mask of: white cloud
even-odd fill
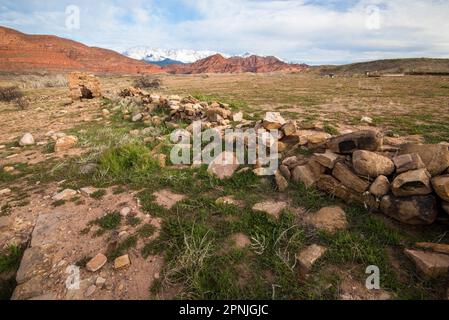
[[[152,1],[134,0],[125,2],[113,1],[96,2],[84,0],[67,2],[76,3],[81,7],[81,29],[73,32],[64,29],[63,5],[59,6],[60,11],[53,8],[42,9],[36,4],[36,11],[25,13],[18,9],[0,12],[0,23],[29,32],[50,33],[73,38],[86,43],[121,50],[138,45],[167,48],[205,49],[232,53],[249,52],[277,55],[288,59],[316,63],[327,63],[364,60],[381,58],[423,56],[449,57],[449,18],[449,1],[441,0],[370,0],[348,1],[352,6],[341,7],[344,1],[326,1],[217,0],[186,0],[172,1],[171,5],[156,4]],[[191,19],[173,19],[174,13],[167,10],[176,10],[176,4],[197,12]],[[379,9],[379,27],[367,28],[367,20],[374,17],[366,10],[369,5],[376,5]],[[6,3],[5,8],[12,7]]]

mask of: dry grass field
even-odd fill
[[[181,169],[170,166],[162,168],[150,157],[155,148],[166,154],[171,151],[166,134],[171,131],[164,123],[155,125],[162,135],[155,140],[141,134],[144,124],[124,119],[118,92],[132,84],[136,77],[102,76],[101,81],[105,98],[72,103],[68,99],[68,89],[58,79],[57,86],[24,84],[21,89],[30,104],[23,110],[9,102],[0,102],[0,189],[10,189],[10,193],[0,196],[0,217],[9,217],[10,227],[0,233],[0,298],[9,298],[17,284],[14,279],[23,251],[23,243],[27,244],[37,218],[41,213],[78,214],[67,229],[59,228],[53,236],[67,245],[48,254],[59,261],[42,272],[45,292],[53,292],[57,299],[93,298],[98,299],[155,299],[159,298],[226,299],[440,299],[447,297],[448,278],[430,279],[420,274],[402,251],[420,241],[449,243],[447,228],[439,225],[422,228],[404,225],[357,205],[349,205],[299,183],[292,183],[286,192],[279,193],[272,178],[259,178],[250,171],[238,173],[225,181],[209,176],[204,167]],[[296,119],[300,123],[320,124],[328,133],[335,134],[345,129],[370,126],[361,121],[362,117],[372,117],[371,126],[402,136],[416,135],[431,143],[449,141],[449,77],[346,77],[326,78],[312,72],[305,74],[190,75],[184,76],[157,75],[163,86],[158,92],[165,94],[192,95],[202,100],[227,102],[234,110],[242,110],[246,119],[260,119],[266,111],[279,111],[286,119]],[[350,227],[331,236],[303,226],[300,219],[326,205],[343,205]],[[105,252],[109,261],[127,252],[131,258],[131,267],[122,271],[115,270],[109,262],[100,273],[107,283],[102,287],[85,268],[86,262],[99,252]],[[313,243],[320,243],[329,249],[306,280],[298,276],[295,259],[297,251]],[[83,284],[81,293],[68,293],[64,286],[65,269],[71,263],[81,267]],[[277,220],[265,214],[255,214],[252,209],[260,200],[289,203]],[[49,131],[74,135],[80,138],[75,148],[59,153],[52,152],[55,144]],[[365,288],[366,266],[375,265],[381,269],[382,290],[370,292]],[[155,204],[155,193],[167,189],[184,197],[171,208]],[[79,193],[68,200],[52,200],[54,194],[67,188],[78,190],[92,186],[96,191],[88,196]],[[17,142],[26,131],[32,133],[37,144],[21,148]],[[24,83],[18,76],[2,75],[0,79],[0,87]],[[233,196],[239,205],[218,203],[216,198]],[[118,213],[126,204],[136,214],[125,218]],[[32,288],[20,287],[20,297],[26,297]],[[93,169],[86,173],[88,164]]]

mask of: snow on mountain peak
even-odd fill
[[[124,55],[134,59],[140,60],[144,60],[148,62],[160,62],[168,59],[174,61],[184,63],[192,63],[210,56],[217,54],[218,52],[206,50],[200,51],[184,49],[163,49],[143,47],[135,47],[128,50],[123,53]],[[226,57],[230,56],[220,53],[221,54]]]

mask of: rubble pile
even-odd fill
[[[380,210],[386,215],[404,223],[414,225],[430,225],[440,218],[447,221],[449,210],[449,150],[447,144],[430,145],[418,144],[388,145],[389,138],[374,130],[368,130],[346,134],[328,139],[319,146],[319,151],[308,158],[301,156],[286,157],[283,161],[279,171],[285,178],[304,183],[308,187],[315,187],[347,202],[359,202],[371,208]]]

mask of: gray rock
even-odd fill
[[[24,283],[34,277],[35,273],[41,268],[45,268],[46,264],[44,254],[41,248],[37,247],[33,247],[25,250],[24,254],[22,258],[21,263],[16,275],[16,280],[18,284]]]
[[[385,214],[397,220],[407,224],[416,225],[427,225],[431,224],[436,220],[438,213],[436,199],[433,195],[404,197],[397,198],[392,195],[383,196],[380,206],[381,211]]]
[[[20,146],[25,146],[34,145],[35,143],[35,141],[33,135],[30,133],[25,133],[20,140],[19,143]]]
[[[362,131],[351,133],[333,138],[327,144],[327,148],[333,152],[345,154],[350,154],[357,150],[375,151],[379,149],[383,141],[382,133],[370,130]]]

